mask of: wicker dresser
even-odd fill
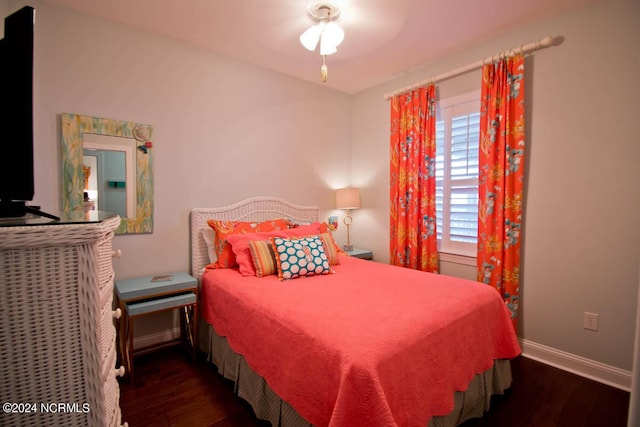
[[[116,335],[114,320],[121,312],[112,308],[114,282],[112,240],[114,231],[121,221],[117,215],[105,215],[98,223],[0,227],[0,361],[0,403],[4,403],[0,418],[1,426],[116,426],[121,424],[117,375],[124,375],[124,368],[116,369]]]

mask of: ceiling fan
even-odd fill
[[[340,9],[335,5],[329,2],[324,1],[320,2],[313,2],[308,5],[307,12],[314,22],[314,24],[300,35],[300,43],[307,49],[314,52],[319,42],[320,45],[320,54],[323,59],[323,64],[321,68],[321,79],[325,83],[328,77],[328,69],[326,65],[326,56],[337,52],[337,46],[341,44],[344,39],[344,32],[340,26],[335,22],[340,15]]]

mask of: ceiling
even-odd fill
[[[298,36],[313,23],[306,12],[308,0],[45,0],[50,3],[132,26],[280,72],[350,94],[356,93],[393,78],[434,59],[498,36],[520,25],[577,8],[595,0],[328,0],[340,7],[341,15],[337,21],[345,31],[345,38],[335,54],[326,57],[330,75],[326,84],[320,81],[321,57],[318,52],[310,52],[299,43]]]

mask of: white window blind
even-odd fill
[[[479,149],[480,93],[475,92],[443,100],[438,103],[438,115],[436,125],[436,188],[437,232],[440,252],[476,257],[477,240]]]

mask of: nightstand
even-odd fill
[[[363,249],[355,248],[353,250],[349,251],[344,251],[350,256],[362,259],[368,260],[372,260],[373,256],[372,251],[367,250]]]
[[[198,289],[197,280],[186,273],[180,272],[169,274],[143,277],[116,281],[115,286],[117,303],[122,313],[118,329],[120,355],[125,366],[130,383],[133,384],[133,360],[134,356],[133,341],[133,327],[135,318],[154,313],[178,309],[180,313],[181,332],[179,340],[141,350],[145,352],[179,343],[186,345],[191,350],[193,359],[195,362],[197,351],[197,333]]]

